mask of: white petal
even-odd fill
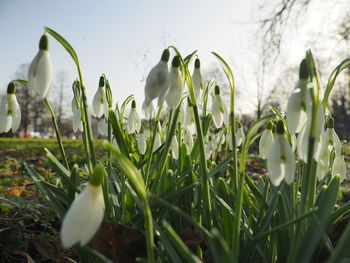
[[[129,134],[131,134],[135,132],[136,128],[136,126],[135,111],[133,108],[130,112],[127,122],[127,129]]]
[[[104,98],[101,97],[101,94],[100,87],[99,87],[94,96],[93,101],[93,112],[95,117],[100,118],[103,114],[103,102]]]
[[[178,141],[176,137],[176,135],[174,135],[172,139],[171,144],[172,155],[175,160],[179,159],[178,158]]]
[[[61,230],[61,237],[62,243],[65,248],[68,248],[79,242],[83,245],[87,243],[97,231],[102,221],[103,217],[103,209],[104,207],[102,190],[100,186],[96,187],[89,184],[86,187],[73,202],[66,214],[63,220]]]
[[[301,119],[300,117],[303,110],[302,111],[301,104],[301,91],[302,90],[298,89],[294,91],[293,91],[288,100],[287,108],[286,113],[286,120],[288,125],[288,129],[290,134],[293,134],[300,131],[301,127],[305,124],[300,121]]]
[[[145,99],[147,102],[147,104],[157,97],[161,97],[159,101],[158,100],[158,105],[162,105],[163,102],[169,86],[169,73],[168,66],[166,62],[160,61],[156,66],[152,68],[146,79],[145,90]]]
[[[263,133],[260,139],[259,144],[259,153],[263,159],[266,159],[270,150],[271,150],[274,140],[272,131],[267,129],[263,132]]]
[[[12,128],[12,132],[16,132],[20,125],[21,119],[21,111],[15,95],[13,94],[11,94],[7,95],[11,97],[9,105],[11,107],[12,115],[12,122],[11,126]]]
[[[39,95],[41,98],[45,98],[52,87],[53,85],[54,73],[52,65],[49,51],[43,50],[39,50],[39,56],[36,70],[35,71],[34,76],[36,80],[36,86],[35,90]]]
[[[340,179],[340,183],[341,182],[346,178],[347,168],[347,166],[343,155],[336,155],[336,156],[333,163],[332,170],[332,178],[337,175],[339,175]]]
[[[140,153],[143,154],[146,152],[146,140],[145,135],[144,133],[140,133],[137,138],[137,142],[139,150]]]
[[[293,182],[295,173],[295,157],[290,144],[286,136],[283,136],[282,141],[282,154],[285,158],[286,159],[284,169],[285,167],[285,174],[284,178],[286,183],[289,184],[290,184]]]
[[[170,87],[165,99],[169,108],[174,109],[176,109],[179,105],[182,97],[183,87],[183,83],[180,70],[177,68],[172,67],[170,74]]]
[[[198,68],[195,68],[193,72],[192,76],[194,91],[196,99],[197,104],[200,104],[201,102],[201,91],[202,91],[204,87],[204,83],[203,78],[201,72],[202,71]]]
[[[216,96],[215,94],[214,99],[212,105],[212,110],[211,108],[212,114],[212,116],[214,124],[217,127],[215,128],[220,128],[222,126],[223,122],[223,115],[221,110],[220,99],[217,94]]]
[[[278,187],[283,179],[285,170],[284,166],[286,165],[281,161],[280,140],[281,142],[281,140],[277,138],[275,138],[275,140],[271,149],[271,150],[268,155],[267,160],[267,168],[271,183],[275,186]],[[282,135],[276,135],[276,137],[277,137]]]

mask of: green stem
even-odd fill
[[[203,203],[204,217],[206,221],[206,225],[208,228],[212,228],[213,224],[212,217],[212,210],[210,194],[209,185],[209,180],[206,167],[205,152],[203,136],[200,118],[197,105],[193,105],[194,116],[197,129],[197,133],[199,145],[200,155],[200,171],[202,182],[202,193],[204,201]]]
[[[64,161],[65,167],[68,169],[66,170],[70,170],[66,155],[61,138],[58,127],[56,118],[53,110],[48,100],[45,98],[44,100],[50,112],[52,118],[52,122],[53,122],[56,135],[56,136],[59,146],[63,161]]]
[[[152,186],[151,191],[152,193],[155,188],[156,188],[157,184],[160,180],[160,178],[164,176],[163,175],[165,169],[167,157],[171,144],[172,139],[174,135],[176,127],[180,106],[176,109],[174,116],[173,114],[173,110],[170,111],[170,118],[169,122],[171,122],[171,123],[168,130],[169,130],[166,142],[165,141],[165,146],[163,149],[162,154],[160,158],[160,163],[158,172]]]
[[[151,145],[150,146],[147,155],[148,157],[146,165],[146,171],[145,178],[146,186],[148,185],[149,181],[149,179],[150,167],[153,155],[153,149],[158,125],[160,116],[162,109],[163,106],[160,106],[156,117],[155,122],[152,133]]]

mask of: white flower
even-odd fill
[[[338,154],[336,154],[333,164],[332,169],[332,178],[338,175],[340,178],[340,182],[342,182],[346,177],[347,170],[347,166],[345,161],[344,159],[344,155]]]
[[[160,60],[157,65],[152,68],[146,79],[145,90],[145,98],[144,105],[149,105],[153,99],[158,98],[158,106],[163,105],[165,96],[168,90],[169,86],[169,72],[167,63],[169,59],[170,53],[168,49],[165,49]]]
[[[159,126],[158,125],[157,130],[155,134],[155,138],[154,140],[153,151],[151,152],[155,152],[162,144],[161,131],[161,127]]]
[[[284,179],[288,185],[293,182],[295,170],[295,158],[288,140],[284,133],[284,129],[283,122],[279,121],[277,124],[277,132],[275,135],[275,139],[267,158],[267,168],[271,183],[275,186],[279,186],[282,180]]]
[[[176,136],[174,133],[174,135],[171,142],[172,157],[176,160],[178,159],[179,152],[178,141]]]
[[[179,105],[182,97],[183,87],[183,82],[180,69],[180,60],[179,56],[175,56],[173,59],[170,74],[170,87],[168,92],[165,98],[167,105],[172,109],[176,109]]]
[[[204,82],[202,74],[200,67],[200,60],[197,58],[195,61],[195,67],[192,76],[194,91],[195,96],[197,104],[198,105],[200,105],[201,101],[202,93],[203,88],[204,90]]]
[[[286,113],[286,121],[288,125],[288,129],[290,134],[299,133],[307,121],[307,117],[306,110],[307,104],[311,103],[310,99],[312,99],[307,91],[308,77],[308,68],[306,59],[303,59],[300,65],[299,70],[299,80],[294,90],[290,96],[288,100],[287,108]]]
[[[98,128],[98,134],[99,134],[103,136],[108,136],[108,121],[104,118],[103,118],[99,120],[98,123],[97,130]]]
[[[145,154],[147,146],[146,140],[147,134],[144,134],[146,133],[142,131],[138,134],[137,139],[137,143],[139,151],[141,154]]]
[[[149,102],[147,105],[145,100],[142,105],[142,110],[146,119],[149,120],[153,118],[155,114],[155,112],[154,107],[152,102]]]
[[[216,128],[221,128],[221,127],[224,122],[227,126],[229,121],[229,116],[228,111],[225,104],[220,95],[220,90],[219,86],[215,86],[215,92],[211,110],[212,112],[213,121]]]
[[[337,154],[341,154],[341,143],[339,138],[334,129],[334,119],[331,117],[330,117],[327,122],[327,128],[323,136],[323,145],[322,150],[325,151],[326,149],[327,148],[329,152],[333,150],[333,148],[336,153]]]
[[[192,104],[188,101],[186,105],[187,105],[186,110],[185,118],[184,127],[188,133],[189,132],[191,135],[195,135],[196,133],[196,129],[194,113]]]
[[[245,138],[245,136],[242,126],[240,122],[238,122],[238,125],[235,136],[236,136],[236,145],[237,147],[241,145]]]
[[[101,76],[99,82],[99,86],[94,96],[93,101],[93,112],[95,117],[99,118],[103,116],[103,114],[105,118],[108,119],[108,114],[109,106],[107,101],[105,85],[105,80],[103,76]]]
[[[77,107],[76,100],[73,96],[73,98],[71,104],[71,106],[73,114],[72,125],[73,123],[73,131],[76,132],[80,130],[81,131],[83,131],[83,127],[81,117],[81,110]]]
[[[136,103],[134,99],[132,102],[132,107],[128,117],[127,125],[127,129],[130,135],[131,134],[135,132],[139,132],[141,128],[141,120],[136,110]]]
[[[49,43],[47,35],[43,35],[40,40],[39,46],[39,50],[37,54],[34,58],[29,68],[28,77],[28,88],[31,95],[33,96],[37,94],[42,98],[45,98],[53,85],[54,74],[49,51]]]
[[[259,142],[259,153],[262,158],[265,159],[267,158],[270,151],[272,147],[274,140],[274,136],[272,131],[272,127],[273,129],[272,123],[269,123],[266,130],[263,132]]]
[[[69,248],[79,242],[81,246],[85,246],[95,234],[102,222],[104,214],[104,200],[101,185],[105,172],[103,165],[97,165],[93,173],[89,182],[85,188],[72,203],[67,212],[63,220],[61,230],[61,239],[63,247]]]
[[[16,132],[19,127],[21,120],[21,113],[19,105],[17,101],[15,93],[16,93],[16,89],[15,84],[11,82],[8,86],[7,93],[0,102],[0,133],[7,133],[12,128],[12,132]]]
[[[307,106],[308,121],[303,127],[298,135],[297,140],[297,151],[299,158],[305,162],[306,164],[307,160],[307,155],[308,151],[309,139],[311,125],[312,113],[311,106],[309,107]],[[314,150],[313,159],[318,160],[321,154],[324,129],[324,115],[323,108],[321,103],[319,103],[318,106],[317,118],[316,137],[314,146]]]

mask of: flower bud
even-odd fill
[[[11,81],[8,85],[7,92],[7,94],[15,94],[16,92],[16,87],[14,83],[12,82]]]
[[[49,49],[49,42],[48,38],[46,34],[42,35],[42,36],[39,42],[39,48],[40,50],[44,50],[48,51]]]

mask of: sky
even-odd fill
[[[110,0],[101,1],[67,0],[56,1],[38,0],[33,1],[13,0],[0,0],[0,32],[1,36],[0,47],[0,94],[5,94],[7,85],[14,77],[19,65],[31,62],[38,50],[38,43],[45,26],[52,28],[64,37],[74,48],[79,58],[87,91],[88,100],[92,101],[93,96],[97,89],[99,77],[104,73],[110,81],[115,102],[121,103],[127,96],[134,94],[139,108],[144,98],[144,90],[145,78],[150,70],[159,60],[163,49],[170,45],[175,45],[184,56],[196,50],[204,68],[218,66],[210,52],[215,51],[223,57],[234,67],[238,65],[241,71],[237,73],[237,79],[245,80],[247,87],[242,87],[244,99],[239,102],[243,112],[254,110],[254,102],[249,85],[250,75],[254,68],[255,36],[259,19],[265,15],[259,9],[262,0],[249,0],[243,1],[223,0],[217,1],[209,0],[193,1],[179,0],[175,1],[165,0],[160,1],[150,0],[145,1],[137,0],[130,1]],[[61,45],[51,37],[50,42],[52,63],[56,72],[63,70],[67,72],[67,82],[71,84],[77,76],[77,71],[71,58]],[[296,64],[302,58],[307,47],[303,37],[298,37],[296,42],[291,42],[287,48],[290,53],[286,60]]]

